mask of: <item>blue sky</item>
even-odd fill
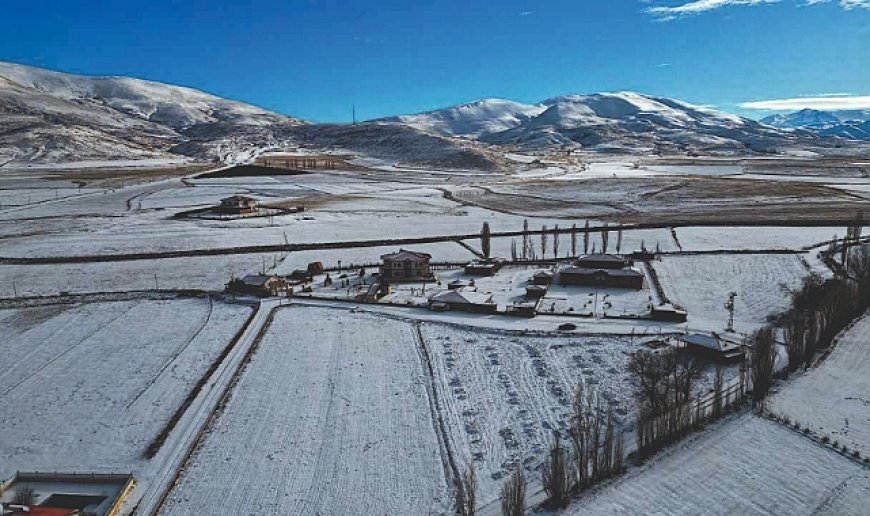
[[[501,97],[530,103],[561,94],[627,90],[674,97],[743,114],[765,114],[740,108],[742,102],[837,94],[870,95],[870,0],[443,0],[436,2],[381,0],[358,2],[331,0],[165,1],[83,0],[0,0],[0,59],[88,75],[127,75],[194,87],[314,121],[348,121],[353,103],[361,119],[420,111],[487,97]]]

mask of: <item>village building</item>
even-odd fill
[[[659,305],[652,305],[650,313],[650,318],[657,321],[680,322],[686,322],[688,316],[687,311],[670,303],[666,303]]]
[[[548,293],[548,287],[544,285],[531,284],[526,286],[526,296],[530,298],[537,299],[543,298]]]
[[[227,285],[227,290],[235,293],[260,297],[270,297],[293,293],[286,280],[278,276],[268,275],[248,275],[243,278],[231,280]]]
[[[505,264],[505,260],[501,259],[491,259],[487,260],[477,260],[469,263],[464,267],[465,274],[473,276],[494,276]]]
[[[432,296],[429,300],[430,309],[437,311],[441,311],[452,310],[478,313],[496,313],[497,305],[493,300],[493,296],[490,294],[481,293],[474,290],[466,289],[460,289],[458,290],[449,290]]]
[[[398,252],[381,256],[382,262],[379,273],[382,280],[388,282],[403,282],[430,281],[434,280],[434,276],[431,271],[430,266],[431,258],[430,254],[400,249]]]
[[[18,472],[9,480],[0,484],[0,514],[7,515],[56,516],[88,515],[101,516],[113,516],[119,513],[122,504],[134,486],[133,475],[115,474],[39,473]]]
[[[218,213],[238,215],[256,213],[259,208],[257,201],[252,197],[240,195],[235,195],[220,200],[219,206],[215,209]]]
[[[676,337],[677,345],[679,349],[699,356],[711,360],[723,362],[738,362],[743,360],[745,353],[743,349],[739,344],[723,340],[717,333],[705,334],[695,333],[697,334],[689,334]]]
[[[472,286],[470,282],[462,279],[458,279],[452,281],[447,285],[449,290],[453,290],[462,289]]]
[[[559,277],[561,285],[592,286],[607,288],[625,288],[639,290],[643,288],[644,274],[633,268],[631,260],[615,255],[598,254],[596,255],[588,255],[575,260],[574,264],[559,271]]]
[[[554,278],[554,272],[547,270],[542,270],[534,273],[532,277],[532,282],[536,285],[545,286],[549,286],[552,282]]]

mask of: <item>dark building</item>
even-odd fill
[[[476,291],[464,289],[450,290],[432,296],[429,300],[429,305],[431,309],[437,311],[454,310],[481,313],[495,313],[497,309],[497,305],[493,300],[493,296],[489,294],[480,293]]]
[[[494,276],[505,264],[504,260],[498,259],[492,259],[494,260],[476,261],[471,262],[465,266],[465,274],[475,276]]]
[[[216,211],[220,213],[231,214],[249,214],[257,212],[259,208],[256,199],[247,196],[237,195],[225,198],[220,201],[220,205],[217,207]]]
[[[576,260],[572,266],[564,268],[559,271],[559,277],[561,285],[592,286],[607,288],[625,288],[638,290],[643,288],[644,276],[641,272],[633,268],[631,260],[615,255],[598,254],[585,256]]]
[[[241,294],[262,297],[267,297],[276,296],[292,292],[287,281],[282,278],[277,276],[259,275],[248,275],[241,279],[234,279],[227,284],[227,290]]]
[[[430,267],[431,255],[424,253],[405,250],[401,250],[396,253],[388,254],[381,256],[382,262],[380,269],[380,278],[385,281],[390,282],[399,282],[430,281],[434,279]]]
[[[712,360],[723,362],[740,362],[744,357],[744,351],[742,347],[735,343],[725,341],[719,337],[715,332],[711,334],[690,334],[677,337],[676,339],[680,348],[685,351]]]

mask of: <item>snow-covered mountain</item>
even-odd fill
[[[89,77],[60,73],[23,65],[0,62],[0,164],[11,161],[21,163],[75,161],[94,159],[133,159],[169,157],[183,145],[196,141],[203,143],[194,157],[202,159],[222,158],[239,151],[261,138],[268,139],[273,128],[299,125],[301,121],[246,104],[220,98],[194,89],[123,77]]]
[[[553,98],[540,103],[547,108],[541,113],[508,130],[499,133],[483,135],[482,140],[491,143],[516,145],[529,148],[562,147],[614,152],[718,152],[729,153],[752,152],[770,152],[790,147],[797,142],[816,139],[812,134],[800,132],[785,132],[748,119],[671,99],[650,96],[632,92],[620,92],[588,95],[571,95]]]
[[[529,105],[502,99],[486,99],[452,107],[410,115],[404,115],[376,120],[375,123],[393,123],[405,125],[426,132],[451,136],[480,137],[481,135],[501,132],[518,126],[546,110],[546,105]]]
[[[230,162],[248,159],[263,149],[284,149],[304,145],[311,148],[350,150],[362,156],[407,163],[455,168],[495,169],[496,165],[489,154],[456,139],[436,135],[400,124],[314,125],[239,102],[223,99],[194,89],[123,77],[83,77],[0,61],[0,166],[12,167],[65,162],[191,158]]]
[[[827,136],[835,136],[846,139],[870,141],[870,110],[823,111],[808,109],[804,109],[793,113],[777,114],[764,118],[760,122],[774,127],[788,129],[803,129]]]

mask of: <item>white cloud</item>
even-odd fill
[[[814,97],[803,97],[788,99],[782,99],[747,102],[740,104],[741,108],[754,110],[777,111],[794,111],[804,109],[827,110],[857,110],[870,109],[870,96],[825,95]]]
[[[751,6],[779,3],[781,0],[695,0],[687,1],[674,6],[665,6],[659,5],[645,9],[646,12],[655,16],[661,20],[671,20],[679,17],[707,12],[729,6],[736,6],[740,5]],[[835,2],[844,9],[849,10],[859,8],[870,9],[870,0],[801,0],[801,4],[809,6],[825,4]]]
[[[717,9],[731,5],[755,5],[776,3],[780,0],[695,0],[676,6],[657,6],[646,9],[647,13],[662,17],[673,17],[700,13]]]

